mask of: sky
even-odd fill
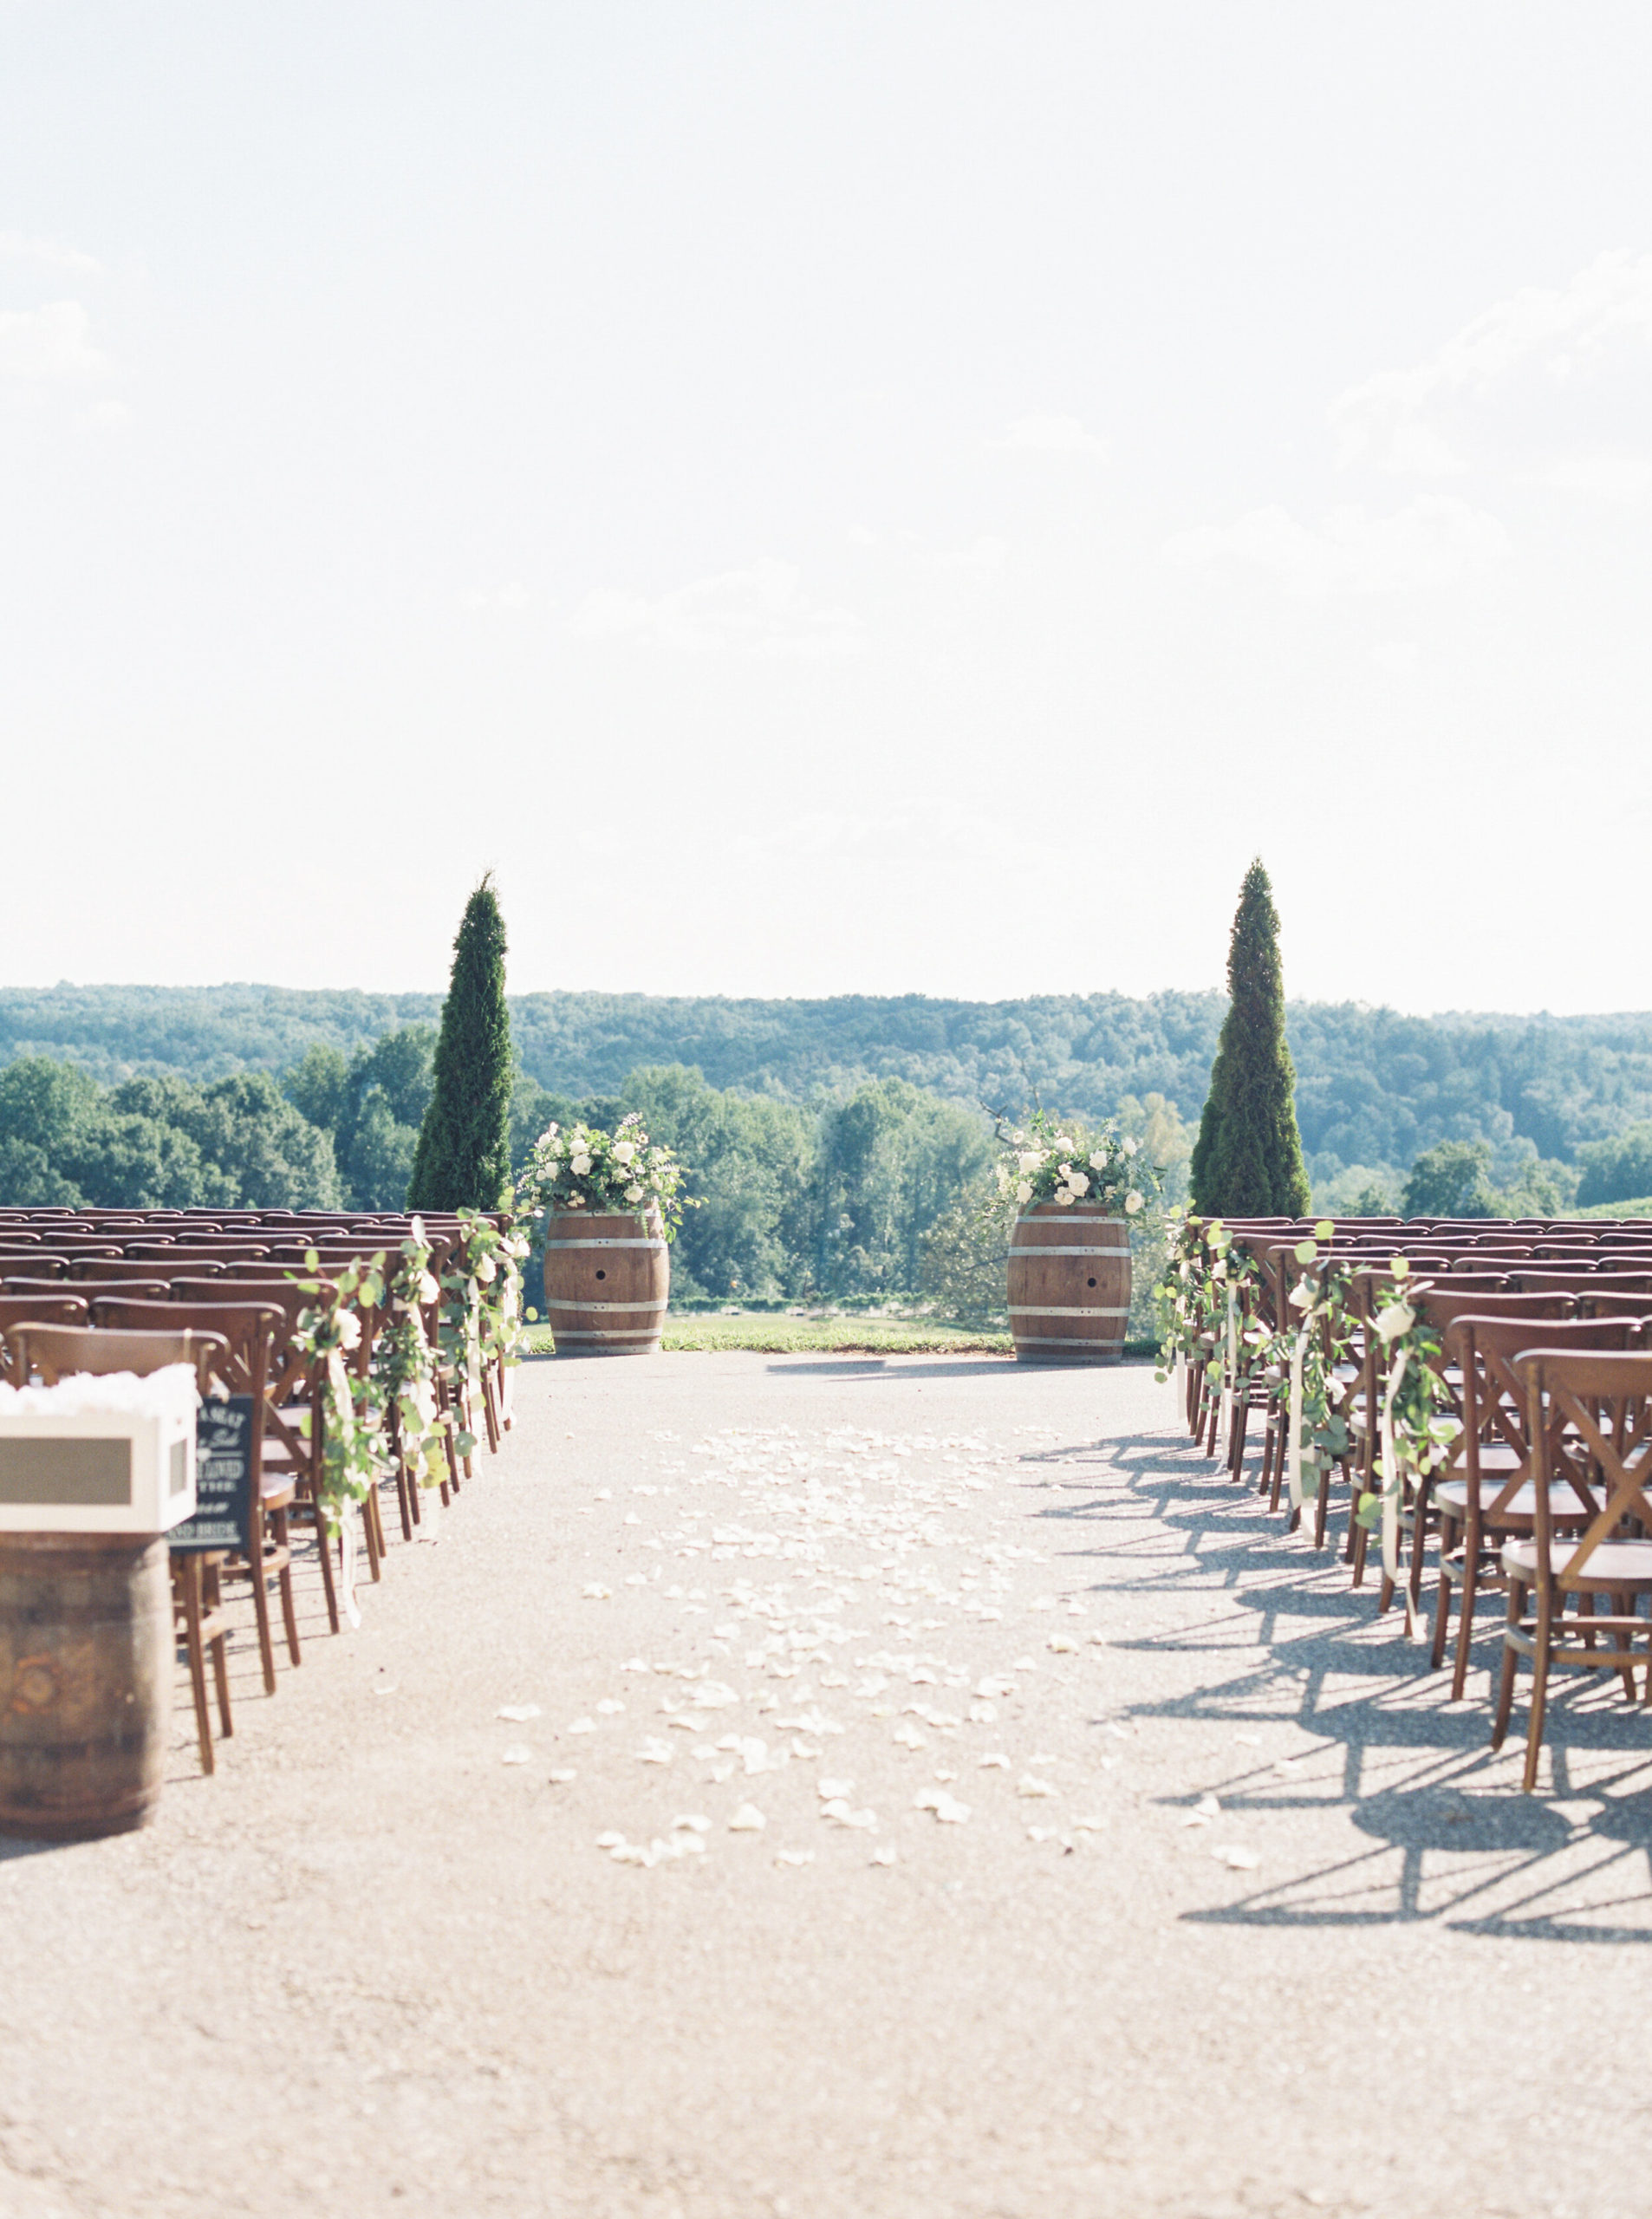
[[[467,890],[493,869],[511,934],[512,989],[1003,997],[1219,986],[1239,882],[1256,853],[1273,874],[1291,996],[1429,1009],[1595,1011],[1652,1007],[1643,890],[1652,829],[1652,13],[1641,0],[1059,3],[1056,0],[291,0],[257,9],[202,0],[0,0],[0,773],[6,865],[2,985],[112,980],[439,989]]]

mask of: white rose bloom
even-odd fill
[[[1138,1150],[1139,1143],[1134,1137],[1126,1137],[1122,1143],[1123,1152],[1128,1155],[1134,1155]]]
[[[1126,1194],[1124,1207],[1126,1214],[1133,1215],[1140,1212],[1143,1206],[1143,1198],[1139,1192],[1132,1190]]]
[[[573,1157],[569,1168],[576,1176],[583,1176],[589,1175],[592,1167],[592,1159],[588,1154],[582,1154]]]
[[[354,1311],[345,1311],[339,1314],[338,1324],[341,1347],[347,1350],[353,1350],[359,1345],[361,1338],[361,1327],[359,1317]]]
[[[1089,1160],[1091,1168],[1098,1170],[1105,1169],[1107,1163],[1106,1152],[1098,1150],[1091,1154]]]
[[[491,1258],[485,1256],[474,1266],[474,1276],[480,1284],[491,1284],[496,1276],[496,1267]]]
[[[1018,1158],[1018,1165],[1023,1173],[1030,1173],[1038,1168],[1045,1159],[1042,1150],[1027,1149],[1019,1152]]]
[[[1386,1345],[1409,1330],[1415,1321],[1415,1312],[1404,1302],[1395,1301],[1384,1309],[1374,1320],[1374,1330]]]
[[[1070,1190],[1063,1188],[1056,1194],[1053,1199],[1059,1206],[1070,1206],[1076,1198]]]
[[[613,1154],[615,1160],[621,1165],[628,1165],[633,1160],[636,1153],[635,1144],[629,1142],[620,1142],[614,1146]]]
[[[1031,1202],[1033,1195],[1033,1188],[1029,1181],[1024,1180],[1018,1183],[1016,1189],[1016,1198],[1018,1203],[1024,1206]]]
[[[641,1185],[634,1183],[628,1186],[624,1191],[626,1199],[633,1204],[638,1203],[643,1199],[644,1190]]]
[[[583,1198],[576,1194],[572,1194],[567,1199],[567,1207],[576,1208],[582,1206]]]
[[[1067,1185],[1075,1197],[1082,1196],[1089,1191],[1090,1183],[1087,1175],[1073,1169],[1067,1175]]]

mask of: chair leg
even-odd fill
[[[1459,1604],[1460,1617],[1452,1685],[1452,1701],[1462,1700],[1471,1652],[1480,1583],[1480,1560],[1482,1536],[1479,1517],[1473,1511],[1465,1526]]]
[[[266,1694],[273,1696],[277,1689],[267,1584],[268,1578],[263,1517],[258,1506],[254,1507],[247,1560],[250,1573],[263,1678]]]
[[[302,1660],[291,1572],[291,1556],[289,1513],[283,1507],[271,1513],[271,1526],[281,1562],[277,1582],[289,1660],[296,1667]]]
[[[201,1630],[201,1594],[199,1558],[194,1552],[174,1556],[172,1560],[175,1591],[182,1604],[186,1658],[190,1675],[202,1772],[210,1776],[215,1770]]]
[[[1454,1522],[1441,1515],[1439,1531],[1439,1561],[1430,1656],[1430,1669],[1439,1669],[1442,1663],[1448,1634],[1451,1604],[1452,1576],[1448,1567],[1455,1528]]]
[[[484,1365],[482,1376],[482,1387],[486,1439],[490,1453],[498,1454],[501,1446],[503,1435],[495,1391],[493,1367],[491,1363]]]
[[[317,1552],[330,1630],[336,1635],[341,1629],[337,1590],[332,1559],[332,1540],[319,1502],[312,1495],[310,1503],[316,1538]]]
[[[222,1737],[232,1738],[233,1729],[227,1665],[227,1634],[222,1614],[222,1593],[218,1565],[209,1561],[202,1566],[201,1598],[217,1623],[217,1630],[207,1645],[211,1648]]]
[[[1551,1643],[1551,1598],[1546,1588],[1538,1588],[1537,1598],[1537,1624],[1533,1660],[1533,1681],[1528,1722],[1526,1754],[1523,1777],[1523,1791],[1529,1793],[1535,1788],[1545,1723]]]
[[[1507,1734],[1519,1656],[1506,1632],[1493,1721],[1491,1747],[1495,1751],[1500,1750]],[[1524,1588],[1511,1579],[1508,1590],[1507,1625],[1518,1627],[1523,1610]]]

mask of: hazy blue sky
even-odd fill
[[[1652,1005],[1645,893],[1652,837],[1652,10],[1643,2],[1070,5],[959,0],[590,0],[582,3],[0,0],[0,675],[7,893],[2,977],[438,986],[466,887],[496,866],[512,937],[512,986],[806,994],[849,990],[983,995],[1218,983],[1238,881],[1256,850],[1275,874],[1291,992],[1427,1008]]]

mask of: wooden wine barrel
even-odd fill
[[[1065,1207],[1052,1202],[1035,1205],[1019,1214],[1013,1227],[1008,1260],[1008,1306],[1016,1358],[1027,1363],[1095,1363],[1117,1360],[1122,1350],[1131,1295],[1131,1259],[1126,1220],[1081,1204]]]
[[[556,1356],[618,1356],[658,1352],[668,1298],[669,1252],[658,1216],[652,1214],[554,1211],[548,1213],[544,1265],[545,1315],[553,1330]]]
[[[159,1798],[169,1734],[174,1654],[167,1545],[163,1537],[121,1534],[0,1533],[0,1833],[45,1840],[79,1840],[133,1830],[148,1822]]]

